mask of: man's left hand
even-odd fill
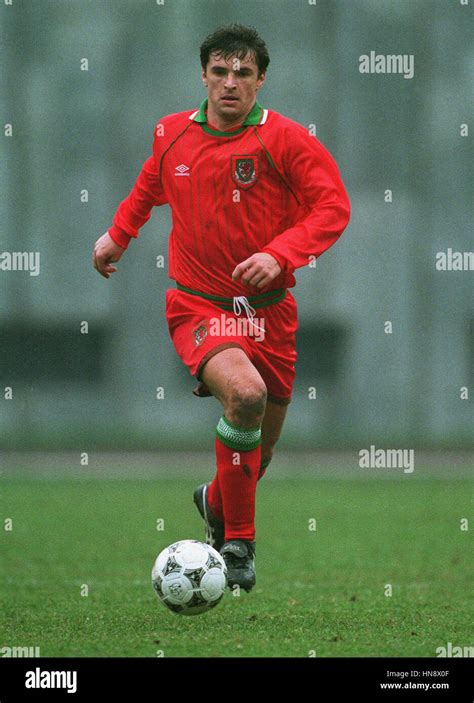
[[[281,267],[273,256],[267,253],[256,253],[236,266],[232,274],[232,280],[237,281],[240,279],[243,284],[250,286],[254,286],[258,288],[263,288],[272,282],[281,272]]]

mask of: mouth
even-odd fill
[[[239,99],[235,96],[223,96],[221,99],[222,101],[231,103],[232,102],[237,102],[238,100]]]

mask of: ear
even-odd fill
[[[202,69],[201,74],[201,78],[205,87],[207,88],[208,85],[206,73],[204,69]]]
[[[264,84],[266,77],[266,73],[263,73],[258,77],[256,86],[258,91]]]

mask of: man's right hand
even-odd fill
[[[92,259],[94,268],[105,278],[109,278],[111,273],[117,271],[117,268],[110,264],[118,262],[125,250],[113,241],[108,232],[107,232],[97,240],[94,247]]]

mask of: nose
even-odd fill
[[[236,82],[234,78],[233,73],[229,71],[226,78],[225,85],[226,88],[235,88],[236,86]]]

